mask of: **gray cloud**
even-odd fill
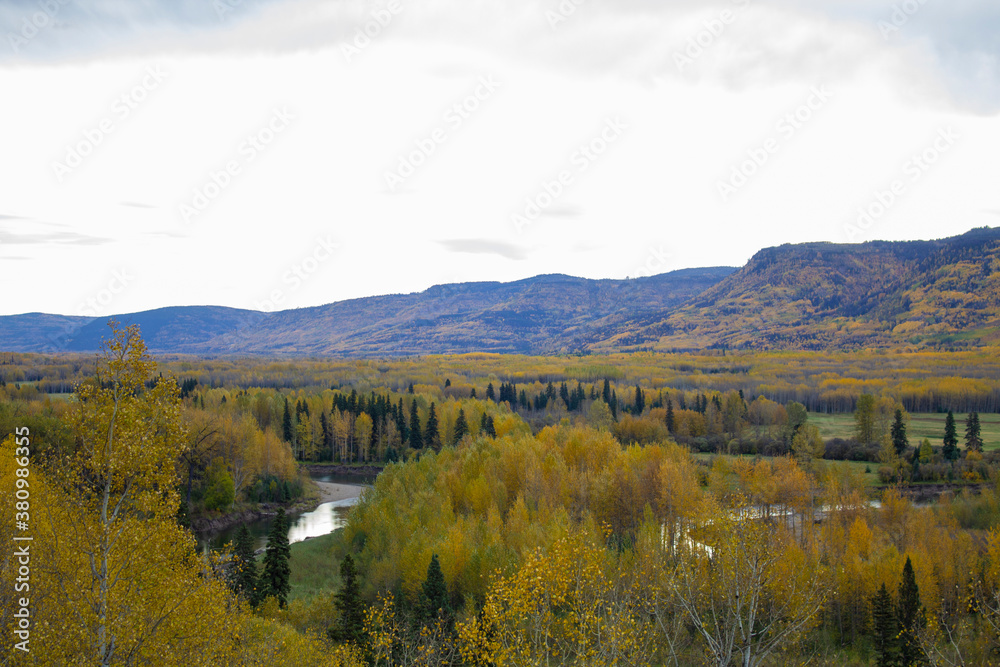
[[[903,91],[916,92],[930,104],[943,94],[972,111],[991,112],[1000,109],[1000,4],[993,0],[952,0],[926,3],[896,31],[883,37],[879,22],[892,22],[895,3],[873,0],[754,0],[719,39],[725,44],[707,51],[688,76],[741,87],[792,80],[823,81],[881,68]],[[703,22],[740,5],[732,0],[589,0],[553,29],[548,20],[561,4],[558,0],[409,0],[381,38],[449,42],[492,50],[530,64],[649,79],[678,77],[674,54],[703,27]],[[57,18],[62,28],[41,29],[21,51],[20,58],[81,58],[169,51],[290,51],[336,46],[351,38],[381,3],[360,0],[147,0],[116,4],[100,0],[73,0],[61,6]],[[0,36],[16,28],[39,7],[33,0],[15,0],[0,5]],[[10,48],[0,48],[0,60],[17,57]],[[232,8],[220,18],[217,7]]]
[[[111,242],[110,239],[70,232],[48,232],[21,234],[15,233],[0,229],[0,245],[33,245],[44,244],[77,245],[85,246],[102,244]]]
[[[523,248],[507,243],[482,239],[456,239],[452,240],[439,241],[441,245],[452,252],[479,254],[492,254],[514,260],[522,260],[526,258],[526,253]]]

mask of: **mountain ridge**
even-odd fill
[[[721,349],[798,349],[807,350],[965,347],[1000,343],[1000,228],[984,227],[954,237],[923,241],[872,241],[860,244],[817,242],[782,245],[759,250],[744,266],[685,269],[655,276],[621,280],[581,278],[554,273],[508,282],[482,281],[431,286],[421,292],[373,296],[271,313],[215,306],[178,306],[115,316],[122,323],[138,323],[152,352],[203,355],[257,355],[383,357],[479,352],[546,355],[550,354]],[[97,350],[109,319],[30,313],[0,317],[0,350],[11,352],[76,352]]]
[[[579,278],[562,274],[546,274],[507,283],[489,281],[436,285],[421,292],[364,297],[328,304],[268,313],[215,306],[176,306],[99,318],[52,315],[34,313],[0,317],[0,350],[12,352],[87,352],[96,350],[111,318],[125,324],[139,324],[151,352],[213,355],[238,354],[336,355],[357,357],[392,356],[469,351],[546,354],[583,351],[589,342],[612,335],[634,316],[656,315],[693,297],[737,269],[731,266],[681,270],[656,276],[624,280]]]

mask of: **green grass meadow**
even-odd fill
[[[340,563],[334,557],[332,552],[334,547],[340,540],[341,530],[332,533],[310,539],[290,545],[291,552],[290,567],[290,582],[291,588],[289,599],[308,598],[325,591],[333,593],[340,587],[339,567]]]
[[[933,446],[940,446],[943,437],[946,413],[911,413],[907,433],[911,445],[917,445],[923,438],[928,438]],[[852,437],[854,432],[854,414],[831,414],[809,413],[809,421],[819,427],[822,437],[826,439]],[[984,442],[984,450],[1000,449],[1000,415],[980,413],[981,436]],[[965,422],[968,415],[955,413],[956,429],[960,447],[964,446]]]

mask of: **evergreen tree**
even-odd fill
[[[474,386],[471,390],[470,398],[475,399],[477,398],[476,390]]]
[[[942,453],[945,459],[954,461],[959,458],[959,452],[957,445],[958,441],[956,433],[956,426],[953,411],[949,409],[946,419]]]
[[[618,401],[616,391],[612,391],[611,397],[611,401],[609,405],[611,409],[613,419],[617,422],[618,408]]]
[[[454,444],[457,445],[468,432],[468,425],[464,410],[460,408],[458,416],[456,419],[454,430]]]
[[[916,633],[922,618],[922,612],[918,587],[916,583],[911,560],[907,557],[899,590],[899,596],[897,617],[900,629],[900,656],[902,664],[907,667],[911,665],[923,663],[923,654],[916,639]]]
[[[485,431],[488,436],[494,439],[497,435],[495,428],[494,420],[492,416],[485,416]]]
[[[284,411],[282,423],[282,433],[284,441],[291,443],[293,438],[293,428],[291,414],[288,400],[286,396],[284,403]]]
[[[256,601],[257,569],[256,557],[254,551],[254,542],[246,524],[242,524],[237,534],[234,542],[229,574],[229,585],[234,594],[252,603]]]
[[[414,395],[414,388],[413,383],[410,383],[407,390],[407,393],[412,395],[413,393]]]
[[[450,379],[446,379],[445,384],[445,388],[447,388],[451,386],[451,381]]]
[[[432,402],[429,409],[429,413],[426,425],[426,434],[424,440],[425,444],[436,449],[440,449],[441,444],[440,439],[438,421],[435,410],[435,404]]]
[[[966,446],[969,451],[974,451],[981,452],[983,448],[983,442],[981,438],[981,430],[978,412],[970,412],[967,416],[965,438]]]
[[[329,449],[331,453],[331,461],[332,459],[332,440],[328,421],[325,410],[320,413],[320,425],[322,450],[324,453]]]
[[[423,448],[423,443],[422,432],[420,425],[416,400],[411,400],[411,405],[408,430],[410,435],[409,442],[411,448],[418,450]]]
[[[899,634],[897,620],[895,615],[891,598],[884,583],[872,600],[872,629],[877,667],[894,667],[898,666],[899,650]]]
[[[277,516],[269,533],[262,571],[258,588],[261,599],[273,596],[278,600],[280,607],[284,608],[287,604],[287,597],[290,591],[290,585],[289,581],[290,573],[289,561],[290,557],[290,548],[288,540],[288,522],[283,508],[279,508]]]
[[[495,391],[493,386],[491,382],[489,384],[488,382],[486,397],[488,400],[495,401]]]
[[[645,409],[645,399],[642,391],[639,385],[636,385],[635,392],[634,409],[636,416],[642,415]]]
[[[569,392],[568,388],[565,382],[562,382],[559,391],[559,395],[568,409],[569,409],[570,405],[570,401]]]
[[[669,397],[667,400],[666,421],[666,425],[669,433],[673,434],[675,425],[675,417],[673,407],[673,402]]]
[[[602,398],[606,404],[610,404],[611,400],[611,394],[610,383],[608,379],[605,379],[604,381],[602,393]]]
[[[421,597],[422,616],[427,622],[439,619],[450,621],[452,613],[447,586],[437,555],[434,554],[428,567],[426,578],[422,586]]]
[[[328,634],[333,641],[340,642],[351,642],[358,646],[362,645],[364,638],[364,620],[365,606],[361,596],[360,586],[358,582],[358,573],[352,557],[349,553],[342,562],[340,568],[341,588],[335,596],[335,605],[339,612],[339,616],[336,625],[328,629]]]
[[[402,400],[400,397],[398,405],[394,412],[396,427],[402,443],[406,443],[408,439],[408,435],[405,418],[405,413]]]
[[[901,410],[897,409],[895,412],[894,422],[891,428],[891,436],[893,445],[898,456],[902,455],[909,446],[909,444],[906,432],[906,428]]]

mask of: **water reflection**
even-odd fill
[[[315,510],[297,515],[289,515],[289,542],[293,543],[327,534],[346,525],[347,515],[351,507],[357,503],[358,497],[320,504]],[[229,542],[235,539],[240,526],[236,525],[228,529],[212,534],[203,534],[198,536],[199,547],[202,551],[220,550]],[[276,517],[267,517],[247,524],[248,529],[253,537],[255,549],[263,549],[267,543],[267,538]]]
[[[324,535],[344,526],[349,508],[357,503],[358,497],[320,504],[315,510],[302,514],[293,521],[288,533],[289,544],[296,543],[312,537]]]

